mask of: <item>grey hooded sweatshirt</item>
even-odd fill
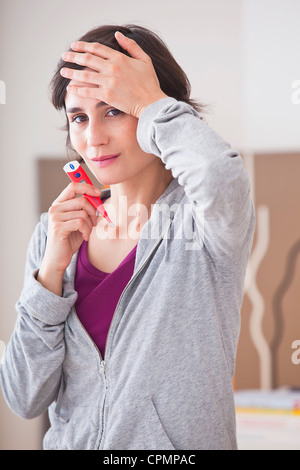
[[[65,273],[62,298],[48,291],[35,279],[45,250],[47,234],[47,214],[43,214],[30,242],[27,256],[24,287],[17,305],[18,318],[10,341],[6,347],[0,369],[2,391],[9,406],[17,414],[26,418],[36,417],[49,408],[50,427],[44,438],[44,449],[168,450],[237,449],[234,404],[232,384],[239,331],[245,272],[252,243],[255,219],[249,179],[240,156],[207,125],[190,106],[171,98],[165,98],[147,107],[139,120],[137,134],[139,144],[145,152],[157,155],[172,172],[174,178],[153,207],[151,216],[143,229],[138,243],[134,272],[117,305],[108,335],[104,359],[79,320],[74,307],[77,296],[74,286],[77,253]],[[97,307],[101,322],[101,299]]]

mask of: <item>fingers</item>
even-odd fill
[[[81,233],[84,240],[88,241],[90,235],[94,225],[91,220],[88,214],[84,210],[65,212],[54,212],[57,208],[54,206],[52,206],[49,211],[54,232],[56,237],[61,240],[65,240],[69,237],[70,233],[78,231]]]
[[[93,225],[97,225],[97,219],[96,210],[85,197],[79,197],[78,198],[72,199],[68,201],[58,203],[60,202],[53,203],[52,208],[52,212],[57,211],[70,212],[83,211],[88,214],[92,221]]]
[[[93,72],[85,70],[79,70],[67,68],[62,68],[60,72],[62,76],[71,80],[73,79],[74,80],[80,82],[93,84],[97,84],[99,79],[99,73],[97,72]]]
[[[52,216],[58,213],[62,213],[66,214],[67,220],[69,216],[76,218],[78,211],[80,214],[80,219],[85,213],[90,220],[92,225],[97,225],[97,219],[96,210],[85,197],[76,197],[77,195],[81,195],[84,191],[84,193],[94,197],[98,197],[101,193],[101,190],[90,185],[82,183],[74,183],[72,182],[65,188],[57,199],[53,203],[48,213]]]
[[[62,57],[64,61],[68,62],[72,62],[89,68],[98,71],[100,70],[100,66],[105,62],[105,59],[101,58],[100,57],[90,53],[78,53],[70,51],[62,53]]]
[[[98,188],[89,184],[83,183],[77,183],[71,182],[61,193],[58,198],[54,201],[54,203],[58,202],[62,202],[66,201],[70,199],[74,199],[77,195],[80,195],[87,194],[91,196],[100,196],[101,192],[102,191]]]
[[[120,52],[102,44],[96,42],[92,43],[80,41],[72,42],[71,48],[79,53],[70,51],[62,53],[62,58],[67,62],[72,62],[97,71],[100,71],[102,66],[104,65],[104,61],[115,59],[124,55]],[[134,40],[127,37],[118,31],[114,34],[116,39],[122,48],[128,52],[131,57],[140,60],[146,60],[150,58]]]
[[[59,224],[70,221],[74,220],[81,221],[80,223],[84,223],[84,226],[87,231],[88,235],[89,235],[93,227],[97,225],[97,219],[96,210],[88,203],[90,205],[91,209],[88,207],[82,209],[74,207],[68,207],[66,204],[68,203],[62,203],[51,206],[49,210],[49,216],[51,219],[52,224]],[[68,233],[70,232],[67,227],[67,225],[64,225],[64,233]],[[78,231],[78,228],[74,229]]]
[[[74,41],[71,46],[72,50],[80,52],[84,52],[92,54],[95,56],[105,59],[109,59],[113,58],[116,54],[119,54],[119,52],[109,47],[104,45],[97,42],[90,43],[88,42],[78,41]]]
[[[80,232],[84,240],[88,241],[92,228],[97,225],[97,219],[96,210],[85,197],[77,197],[79,189],[77,185],[84,186],[89,186],[86,192],[93,196],[99,196],[99,190],[97,191],[90,185],[85,185],[82,183],[71,183],[53,203],[49,210],[49,215],[51,222],[53,232],[58,240],[64,240],[69,237],[70,233],[78,231]]]
[[[141,60],[149,59],[149,57],[143,50],[134,40],[127,37],[122,34],[122,33],[118,31],[115,33],[115,37],[121,47],[129,53],[131,57],[136,59]]]
[[[66,67],[61,69],[61,74],[71,80],[67,88],[68,92],[83,98],[100,100],[126,113],[138,118],[147,106],[161,97],[162,93],[151,59],[140,47],[135,41],[124,36],[120,32],[116,32],[115,36],[120,45],[130,56],[98,43],[77,42],[72,44],[73,51],[62,56],[82,66],[84,70],[69,69]]]

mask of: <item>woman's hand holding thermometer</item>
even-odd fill
[[[72,161],[67,163],[63,168],[69,177],[73,182],[86,183],[92,185],[91,181],[86,173],[77,161]],[[111,221],[104,207],[100,197],[96,197],[85,194],[82,194],[97,210],[108,222],[113,228],[115,226]]]
[[[97,226],[97,215],[96,210],[86,196],[90,196],[91,200],[98,199],[101,193],[100,189],[90,184],[82,182],[71,182],[61,193],[53,203],[48,212],[48,222],[47,241],[45,253],[38,272],[37,279],[44,287],[58,296],[62,296],[62,289],[64,274],[71,261],[73,256],[80,247],[83,241],[88,241],[94,227]],[[84,193],[85,197],[76,197],[83,194]]]

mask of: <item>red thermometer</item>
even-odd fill
[[[67,163],[63,168],[66,173],[73,182],[87,183],[88,184],[93,185],[87,174],[81,166],[78,161],[72,161]],[[100,197],[96,197],[85,194],[83,195],[97,210],[108,222],[113,228],[115,226],[110,219],[105,209]]]

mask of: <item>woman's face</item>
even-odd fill
[[[157,157],[143,152],[138,143],[136,135],[138,119],[132,116],[125,114],[105,103],[94,99],[83,98],[67,92],[65,99],[66,111],[69,122],[70,139],[74,148],[84,160],[91,171],[102,184],[107,185],[116,184],[135,177],[142,171],[146,170],[149,165],[162,163]],[[72,80],[71,84],[83,86],[85,85]]]

